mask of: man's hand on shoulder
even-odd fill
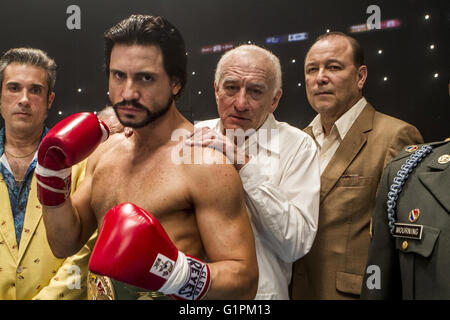
[[[211,129],[208,127],[202,127],[198,128],[195,128],[193,132],[188,135],[184,143],[188,146],[194,146],[205,147],[210,148],[216,150],[221,153],[227,158],[230,163],[232,163],[237,170],[240,170],[250,159],[245,153],[243,149],[238,148],[236,144],[228,137]]]

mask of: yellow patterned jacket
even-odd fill
[[[34,174],[32,179],[20,244],[17,248],[14,225],[7,186],[0,173],[0,300],[12,300],[17,299],[21,300],[38,299],[46,300],[61,299],[87,299],[86,284],[87,266],[91,250],[95,241],[94,237],[75,255],[66,259],[59,259],[54,257],[47,241],[46,232],[42,216],[42,207],[37,198],[36,181]],[[84,177],[85,160],[72,168],[72,192],[79,185]]]

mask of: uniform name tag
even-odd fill
[[[395,223],[395,226],[393,236],[396,237],[408,238],[410,239],[421,240],[422,238],[423,226],[421,225],[414,225],[398,223]]]

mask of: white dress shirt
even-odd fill
[[[312,126],[312,131],[319,150],[320,155],[319,159],[320,165],[320,174],[322,174],[345,136],[367,103],[366,99],[363,96],[359,101],[341,116],[333,125],[329,135],[325,137],[321,121],[321,117],[319,113],[308,126]]]
[[[289,299],[288,286],[291,279],[292,263],[306,254],[311,248],[317,231],[320,193],[320,182],[319,165],[317,148],[312,138],[302,131],[283,122],[276,121],[273,115],[269,114],[265,122],[254,134],[259,135],[264,132],[269,132],[268,139],[246,139],[250,143],[245,148],[252,150],[253,144],[258,144],[260,152],[251,156],[250,160],[239,172],[245,192],[246,200],[254,235],[259,271],[259,277],[258,290],[255,299],[259,300],[274,299]],[[219,132],[223,132],[220,118],[196,123],[195,127],[209,127]]]

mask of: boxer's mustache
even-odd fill
[[[143,110],[147,110],[147,108],[143,105],[138,102],[139,101],[133,100],[124,100],[122,101],[117,103],[112,106],[115,108],[130,105],[131,105],[136,108]]]

